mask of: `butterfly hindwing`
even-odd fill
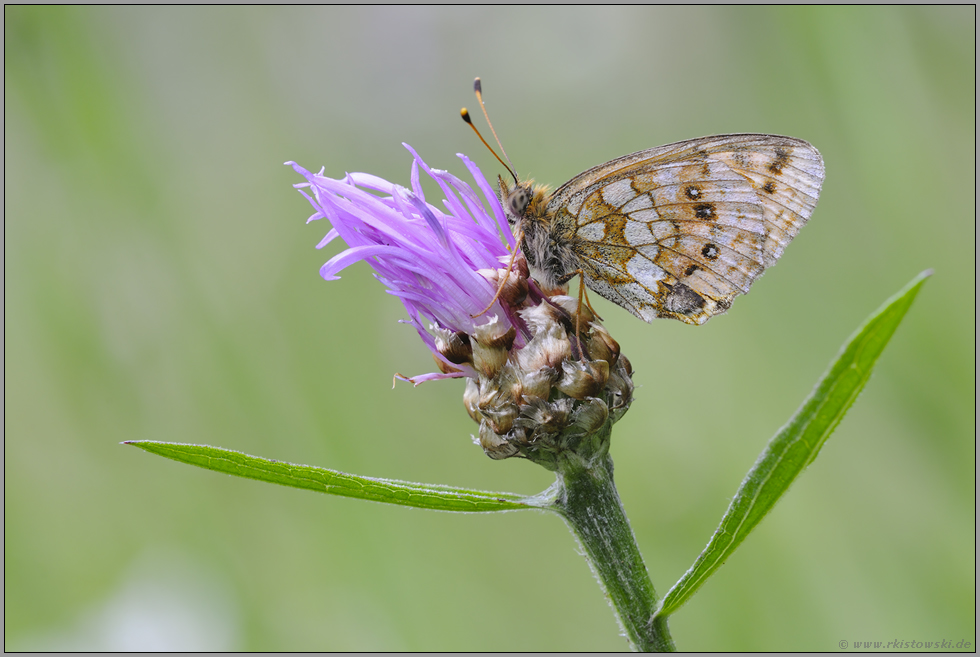
[[[589,170],[560,187],[547,203],[554,235],[563,235],[567,247],[578,256],[588,287],[648,322],[657,317],[670,317],[698,325],[727,310],[736,296],[747,292],[756,278],[777,259],[811,214],[823,179],[823,162],[815,148],[800,140],[766,135],[728,135],[687,141],[634,153]]]

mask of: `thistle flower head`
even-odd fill
[[[629,365],[613,339],[575,299],[563,296],[548,298],[529,276],[526,260],[511,255],[517,247],[500,202],[478,167],[464,156],[460,156],[483,195],[482,200],[468,184],[447,172],[431,168],[406,144],[413,157],[410,190],[366,173],[349,173],[342,179],[331,179],[287,161],[307,181],[295,185],[316,209],[308,221],[326,218],[332,227],[317,248],[339,237],[349,246],[321,267],[320,275],[334,281],[341,270],[358,261],[366,261],[389,292],[403,301],[410,322],[434,356],[440,371],[404,379],[416,384],[433,379],[467,377],[464,405],[480,427],[478,442],[492,459],[521,455],[553,468],[556,453],[589,444],[589,453],[598,454],[609,446],[583,443],[583,437],[597,435],[628,408],[632,394]],[[437,183],[445,196],[440,208],[426,201],[421,185],[420,170]]]
[[[337,280],[339,271],[356,262],[365,261],[374,269],[375,277],[403,302],[411,325],[444,367],[454,371],[413,377],[415,383],[434,378],[475,375],[466,362],[443,354],[439,341],[447,342],[446,333],[472,334],[478,327],[496,322],[509,328],[512,324],[507,309],[498,302],[480,317],[473,317],[489,305],[496,291],[501,257],[510,257],[504,243],[514,244],[504,213],[489,184],[472,161],[460,155],[475,179],[490,207],[489,213],[471,187],[449,172],[429,168],[408,145],[413,157],[410,190],[367,173],[351,173],[337,180],[314,174],[295,163],[286,162],[308,181],[295,185],[316,209],[307,222],[326,218],[332,227],[316,248],[322,248],[339,236],[349,247],[325,263],[319,271],[325,280]],[[438,184],[445,196],[442,209],[426,202],[420,179],[420,169]]]

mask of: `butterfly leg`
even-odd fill
[[[507,281],[507,275],[504,275],[501,279],[495,295],[488,305],[480,312],[470,316],[476,318],[481,316],[490,310],[490,309],[499,298]],[[512,271],[519,249],[515,246],[513,250],[511,258],[506,269],[508,275]],[[524,236],[523,231],[520,231],[516,238],[516,245],[521,244]]]
[[[581,328],[582,305],[584,300],[586,306],[595,318],[601,321],[603,319],[594,309],[589,301],[584,278],[584,271],[580,268],[565,275],[559,280],[559,284],[565,285],[578,275],[579,279],[578,309],[576,313],[576,321],[575,334],[579,344],[579,350],[584,356],[586,352],[582,349]]]
[[[588,297],[587,288],[584,281],[584,271],[580,269],[573,273],[573,275],[580,275],[579,293],[579,306],[580,308],[584,297],[584,299],[586,306],[595,317],[597,320],[602,321],[603,319],[593,307],[592,307]]]

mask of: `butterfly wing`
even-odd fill
[[[586,171],[559,188],[549,200],[546,212],[552,217],[552,231],[578,256],[587,286],[646,321],[662,316],[698,325],[727,310],[736,296],[747,292],[754,281],[777,260],[811,215],[825,174],[820,152],[802,140],[770,135],[744,134],[709,137],[681,142],[631,154]]]

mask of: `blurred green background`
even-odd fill
[[[472,78],[481,75],[491,116],[519,172],[556,185],[615,156],[713,132],[770,132],[808,139],[824,153],[828,177],[812,220],[777,265],[726,315],[699,329],[666,320],[649,326],[600,299],[597,306],[636,369],[636,402],[613,434],[617,481],[657,590],[663,594],[696,558],[763,445],[798,406],[846,338],[870,312],[924,268],[936,268],[864,392],[805,476],[729,562],[671,622],[677,645],[686,650],[835,650],[839,641],[975,640],[975,8],[632,9],[10,8],[5,9],[4,432],[5,649],[482,650],[622,650],[625,642],[570,533],[557,517],[534,512],[476,516],[421,511],[312,494],[206,472],[118,445],[131,439],[203,443],[361,474],[531,494],[550,484],[550,473],[523,461],[492,462],[469,439],[476,429],[462,407],[460,381],[391,387],[391,374],[431,372],[433,363],[412,329],[397,322],[404,312],[360,264],[328,284],[316,272],[331,253],[313,250],[328,227],[304,222],[312,208],[291,186],[301,179],[281,162],[292,160],[332,176],[364,170],[407,185],[411,159],[400,143],[411,143],[430,164],[469,178],[454,153],[467,152],[492,176],[501,170],[457,116],[461,105],[473,109]]]

